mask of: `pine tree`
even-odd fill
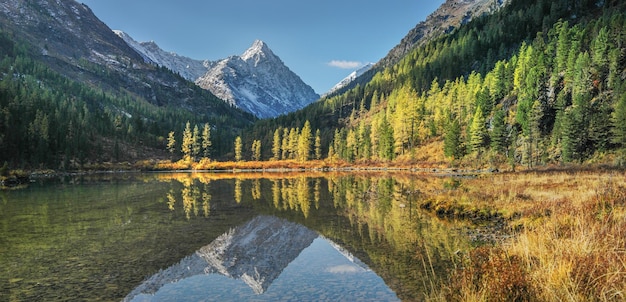
[[[601,76],[607,71],[608,63],[609,35],[607,27],[602,27],[598,33],[598,34],[591,44],[592,52],[592,61],[595,68],[599,71]]]
[[[626,149],[626,94],[622,93],[621,96],[615,105],[611,120],[613,125],[613,137],[612,142],[621,147]]]
[[[344,136],[341,134],[345,132],[345,128],[340,129],[336,128],[334,133],[332,146],[333,148],[333,154],[338,157],[340,158],[344,158],[345,148],[346,150],[346,145],[344,137]]]
[[[273,155],[272,160],[280,160],[281,158],[281,139],[280,134],[281,130],[282,129],[278,128],[274,131],[273,138],[272,153]]]
[[[470,127],[470,145],[473,151],[480,151],[485,145],[486,140],[487,136],[487,132],[485,124],[485,119],[481,107],[477,107],[477,108],[473,118],[472,123]]]
[[[378,142],[378,153],[380,158],[384,160],[392,160],[395,158],[394,147],[394,139],[393,128],[384,115],[379,125],[380,133],[380,138]]]
[[[370,110],[375,110],[378,105],[379,101],[378,91],[375,90],[373,93],[370,104]]]
[[[444,155],[456,159],[460,159],[463,155],[461,143],[461,126],[456,118],[452,118],[452,120],[448,122],[448,124],[446,127],[444,137]]]
[[[189,120],[186,124],[183,134],[183,138],[181,148],[182,154],[183,152],[184,157],[191,157],[192,153],[193,143],[193,136]]]
[[[212,146],[210,125],[207,123],[205,123],[202,134],[202,144],[203,154],[205,158],[210,158],[211,150]]]
[[[315,135],[315,146],[314,144],[315,152],[315,159],[320,160],[322,156],[321,142],[320,131],[321,130],[317,129]]]
[[[167,146],[167,150],[171,153],[173,154],[175,151],[175,146],[176,142],[175,137],[175,133],[174,131],[170,131],[168,135]]]
[[[259,140],[254,140],[252,144],[251,150],[252,152],[252,160],[255,161],[260,161],[261,159],[261,141]]]
[[[590,64],[590,59],[588,53],[586,52],[578,55],[574,66],[573,77],[574,83],[572,83],[572,105],[565,112],[562,124],[562,153],[564,161],[581,161],[585,159],[587,155],[593,152],[592,147],[589,143],[589,126],[591,110],[590,105],[591,95],[589,89],[591,87]]]
[[[312,131],[311,128],[310,123],[307,119],[299,135],[298,140],[298,148],[297,152],[299,161],[303,162],[309,160],[309,156],[311,148]]]
[[[544,109],[542,104],[537,98],[533,103],[528,114],[528,125],[527,132],[525,136],[526,143],[525,148],[526,148],[525,157],[527,160],[528,166],[532,168],[532,167],[542,155],[540,146],[542,143],[542,121],[544,114]]]
[[[291,128],[289,131],[289,141],[288,139],[289,144],[288,148],[289,152],[289,158],[291,159],[295,159],[297,155],[298,150],[299,136],[299,129],[295,128]]]
[[[333,160],[335,156],[334,148],[331,144],[331,146],[329,146],[328,156],[326,157],[330,160]]]
[[[567,60],[569,52],[570,43],[568,23],[567,21],[563,22],[559,21],[555,26],[558,31],[558,39],[556,49],[556,56],[555,60],[556,64],[556,73],[561,72],[565,70],[567,66]]]
[[[242,160],[242,150],[243,146],[242,144],[242,140],[240,136],[237,136],[234,143],[234,147],[235,161],[239,162],[240,161]]]
[[[344,158],[350,162],[354,161],[358,156],[359,154],[358,149],[358,145],[356,131],[355,132],[352,128],[348,130],[346,138],[346,153],[344,157]]]
[[[192,146],[192,154],[195,158],[196,157],[200,156],[202,152],[202,143],[199,129],[198,125],[195,125],[193,129],[192,140],[193,141]]]
[[[506,133],[505,114],[502,109],[495,110],[494,116],[492,122],[492,127],[490,135],[491,147],[496,153],[504,154],[506,150],[507,145],[506,144]]]
[[[361,122],[358,130],[359,154],[360,158],[368,160],[371,158],[371,150],[372,146],[371,141],[371,127],[364,122]]]
[[[283,160],[288,159],[290,147],[289,136],[289,130],[288,128],[284,128],[283,131],[282,142],[281,146],[282,145],[281,151],[282,155],[281,157]]]
[[[570,162],[579,158],[580,158],[579,149],[579,145],[580,145],[578,136],[579,124],[579,119],[576,111],[572,108],[568,108],[564,113],[562,124],[562,135],[561,144],[562,160],[565,162]]]

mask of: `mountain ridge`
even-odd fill
[[[213,63],[207,60],[197,60],[179,55],[173,52],[168,52],[161,49],[154,41],[144,42],[138,42],[125,32],[120,30],[112,30],[115,34],[124,40],[127,44],[141,55],[147,63],[158,65],[165,67],[172,71],[176,72],[184,78],[192,82],[206,72],[206,69]]]
[[[5,89],[0,96],[0,106],[8,109],[10,114],[23,122],[0,127],[0,160],[13,165],[26,162],[34,165],[65,169],[76,168],[90,162],[113,161],[131,161],[148,157],[165,158],[164,141],[170,131],[181,133],[186,121],[203,125],[208,123],[215,129],[213,151],[222,154],[229,147],[232,133],[238,132],[257,119],[250,114],[228,105],[214,95],[168,70],[146,63],[144,58],[94,15],[90,8],[73,0],[34,0],[30,1],[9,1],[0,3],[0,36],[8,47],[0,46],[0,55],[3,59],[0,74]],[[41,142],[36,144],[32,134],[32,123],[39,123]],[[19,90],[10,87],[21,87],[29,88],[28,98]]]
[[[410,29],[400,42],[389,51],[386,56],[382,58],[369,69],[349,82],[330,93],[326,93],[325,96],[344,92],[358,84],[366,84],[378,72],[399,62],[405,55],[418,46],[423,45],[436,38],[444,34],[449,33],[475,18],[493,12],[502,7],[508,4],[511,0],[446,0],[442,5],[429,15],[425,20],[418,22],[414,28]]]
[[[200,87],[209,91],[232,106],[236,106],[261,118],[270,118],[298,110],[318,99],[319,95],[296,74],[288,68],[280,58],[274,54],[267,44],[260,40],[255,40],[249,48],[240,55],[233,55],[217,61],[203,60],[197,60],[162,50],[155,42],[138,42],[122,31],[118,30],[114,32],[123,39],[131,47],[141,54],[147,62],[167,68],[196,84]]]
[[[486,14],[490,13],[507,4],[510,0],[446,0],[441,6],[427,17],[426,20],[420,22],[408,32],[396,46],[389,51],[387,55],[376,64],[385,67],[395,64],[405,55],[414,48],[427,42],[431,39],[445,33],[449,33],[460,26],[469,22],[474,18]]]
[[[352,82],[362,75],[369,71],[376,64],[372,63],[368,63],[364,65],[355,70],[335,85],[328,91],[322,95],[322,97],[326,97],[347,86]]]

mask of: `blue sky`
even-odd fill
[[[418,23],[423,20],[445,0],[399,0],[377,1],[349,0],[235,0],[221,1],[179,0],[76,0],[88,5],[98,17],[111,28],[125,31],[138,41],[154,41],[163,49],[196,59],[218,60],[233,55],[240,55],[257,39],[264,40],[277,56],[318,93],[323,94],[361,64],[376,62],[383,57]]]

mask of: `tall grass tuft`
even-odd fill
[[[461,269],[455,271],[451,276],[451,280],[453,280],[446,296],[446,300],[451,301],[531,301],[535,300],[534,295],[528,274],[524,267],[523,261],[517,255],[508,255],[505,250],[497,247],[480,247],[471,251]]]
[[[447,300],[468,301],[626,301],[626,171],[558,171],[500,175],[468,181],[463,184],[470,196],[474,196],[478,207],[492,207],[509,217],[508,224],[515,227],[515,235],[490,247],[479,247],[469,253],[461,267],[452,273],[448,285],[442,286]]]

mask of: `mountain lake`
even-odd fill
[[[117,173],[75,176],[33,181],[25,188],[0,191],[0,301],[350,301],[405,301],[426,300],[430,288],[446,277],[463,253],[478,243],[470,239],[467,226],[462,223],[440,218],[416,205],[421,191],[444,190],[450,178],[406,173],[358,174],[354,173]]]

